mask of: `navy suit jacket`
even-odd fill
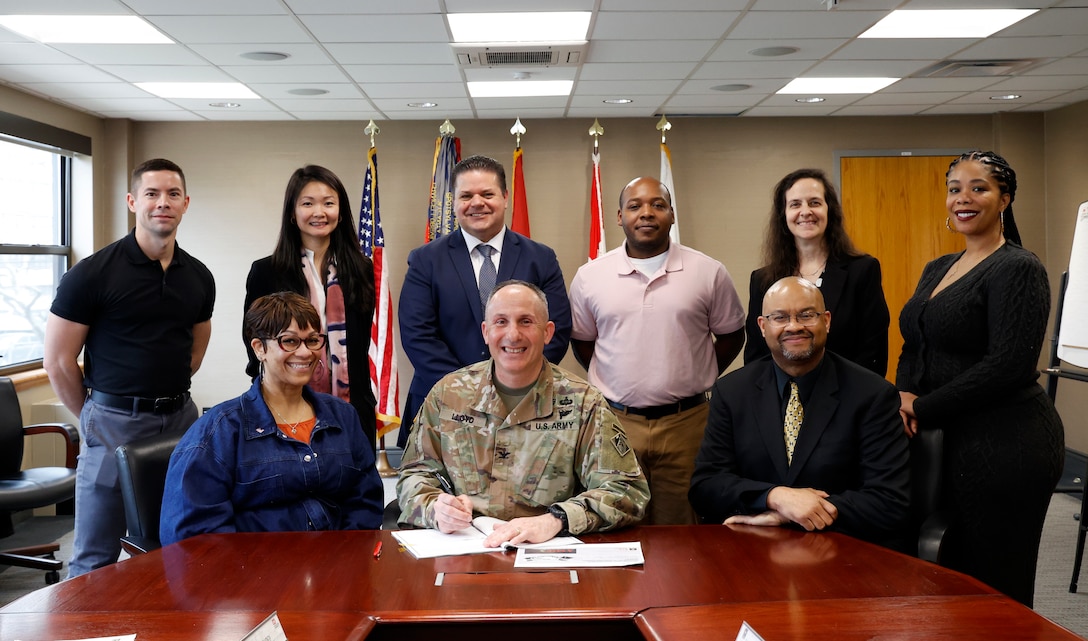
[[[804,419],[791,465],[787,464],[783,435],[782,405],[770,357],[760,359],[718,380],[714,386],[704,438],[696,459],[689,498],[697,513],[706,521],[720,523],[730,515],[758,512],[758,499],[777,485],[826,491],[840,514],[830,529],[878,543],[896,542],[908,533],[909,483],[908,443],[899,414],[900,400],[895,387],[872,372],[830,352],[826,352],[818,378],[804,409]]]
[[[826,307],[832,314],[831,330],[827,339],[827,349],[865,367],[883,377],[887,374],[888,354],[888,336],[890,317],[882,286],[881,268],[878,260],[868,254],[834,262],[829,261],[825,267],[820,288]],[[762,312],[763,297],[771,283],[764,284],[767,267],[752,271],[749,290],[750,297],[746,327],[747,338],[744,351],[744,362],[748,363],[770,354],[756,320]]]
[[[462,231],[457,230],[415,249],[408,255],[408,268],[400,295],[398,312],[401,344],[414,369],[404,411],[404,425],[412,421],[425,396],[441,377],[460,368],[491,357],[480,330],[483,317],[477,283]],[[497,283],[512,279],[527,281],[540,287],[547,296],[550,320],[555,324],[555,335],[544,349],[544,356],[553,363],[560,363],[568,348],[572,322],[565,282],[554,251],[548,247],[507,229],[497,271]],[[406,437],[406,430],[401,431],[401,443]]]

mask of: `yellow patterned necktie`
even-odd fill
[[[797,383],[793,381],[789,381],[790,393],[786,408],[784,423],[784,438],[788,463],[792,464],[793,455],[796,443],[804,418],[804,411],[799,399]]]

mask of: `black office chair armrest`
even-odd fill
[[[940,565],[941,560],[943,543],[949,527],[949,522],[945,514],[941,512],[935,512],[925,519],[920,528],[918,540],[918,558]]]
[[[143,554],[161,548],[161,543],[156,539],[148,537],[136,536],[125,536],[121,538],[121,544],[123,549],[132,556]]]
[[[24,426],[24,436],[28,436],[38,434],[55,433],[66,437],[66,459],[65,466],[70,469],[75,469],[76,465],[80,442],[80,437],[76,427],[67,423],[42,423]]]

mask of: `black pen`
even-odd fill
[[[434,474],[437,478],[443,491],[448,494],[452,495],[456,495],[454,490],[450,482],[441,472],[435,471]]]

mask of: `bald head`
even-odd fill
[[[782,370],[792,376],[800,376],[815,368],[822,359],[830,326],[831,314],[826,310],[822,294],[818,287],[806,280],[796,277],[787,277],[776,282],[768,290],[763,299],[763,315],[758,318],[758,323],[773,358]]]

